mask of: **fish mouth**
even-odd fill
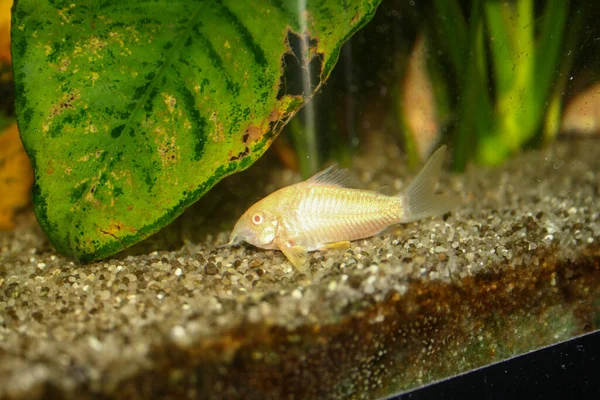
[[[235,245],[246,240],[247,235],[245,235],[241,232],[234,230],[231,234],[228,242],[222,245],[216,247],[219,248],[226,247]]]

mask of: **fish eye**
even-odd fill
[[[264,221],[264,217],[262,213],[258,212],[257,212],[253,214],[251,219],[254,224],[259,225],[263,223]]]

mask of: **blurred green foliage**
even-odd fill
[[[536,14],[534,0],[518,0],[510,2],[490,0],[474,0],[470,6],[470,14],[467,19],[456,0],[435,0],[434,5],[439,15],[437,29],[431,29],[437,34],[432,44],[446,52],[450,60],[460,95],[456,104],[458,119],[454,132],[455,168],[462,169],[471,157],[484,164],[497,164],[540,134],[555,82],[561,68],[565,66],[560,57],[564,53],[569,3],[552,1],[546,2]],[[579,24],[571,21],[570,32],[576,31]],[[581,11],[576,9],[573,14],[579,15]]]
[[[408,84],[405,80],[407,64],[416,41],[423,34],[426,38],[427,72],[432,83],[440,129],[436,142],[448,142],[453,150],[453,169],[460,171],[470,162],[486,165],[496,165],[524,148],[556,139],[565,103],[583,88],[597,81],[600,61],[596,39],[600,33],[600,4],[582,1],[486,0],[431,0],[417,3],[397,0],[383,2],[370,24],[344,46],[340,62],[323,93],[315,97],[320,145],[318,154],[308,155],[323,160],[329,158],[344,162],[349,151],[366,142],[373,131],[386,131],[390,140],[402,140],[408,163],[416,168],[423,158],[417,152],[414,139],[422,133],[410,131],[402,114],[402,95]],[[303,123],[301,119],[290,127],[292,136],[301,136]]]

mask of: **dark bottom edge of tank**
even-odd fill
[[[505,399],[526,398],[564,398],[597,399],[600,395],[600,382],[597,378],[597,365],[600,358],[600,330],[574,338],[468,372],[432,383],[419,388],[390,395],[387,400],[411,399],[415,400],[481,398]]]

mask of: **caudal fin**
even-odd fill
[[[459,202],[458,199],[450,196],[438,195],[434,195],[434,189],[441,171],[446,149],[445,145],[439,148],[430,158],[426,164],[406,189],[400,196],[404,198],[404,216],[400,222],[404,223],[444,214],[457,206]]]

